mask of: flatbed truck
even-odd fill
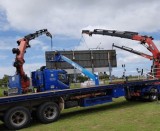
[[[18,41],[18,48],[13,48],[12,52],[16,55],[14,66],[16,69],[16,75],[9,77],[9,90],[5,93],[9,96],[0,97],[0,120],[4,122],[5,126],[9,129],[17,130],[25,127],[29,124],[36,114],[38,120],[43,123],[50,123],[56,121],[59,117],[62,110],[65,109],[78,106],[83,107],[93,106],[98,104],[102,104],[112,102],[112,99],[124,96],[128,101],[141,100],[146,100],[153,101],[158,99],[160,90],[160,79],[150,80],[132,81],[128,81],[116,83],[111,83],[107,85],[99,85],[99,79],[97,75],[87,70],[73,61],[62,55],[57,52],[54,58],[51,62],[55,62],[64,61],[70,64],[75,68],[79,70],[88,77],[95,82],[95,86],[89,87],[70,89],[69,79],[66,71],[62,69],[53,69],[41,68],[38,70],[31,72],[31,80],[29,78],[25,73],[23,69],[23,64],[25,63],[24,56],[27,48],[30,47],[29,41],[43,34],[45,34],[52,39],[52,35],[46,30],[48,29],[44,29],[35,32],[26,36]],[[37,91],[27,93],[31,82],[32,80],[32,85]]]
[[[112,99],[124,96],[128,101],[133,101],[139,99],[146,99],[150,101],[154,101],[154,100],[158,99],[158,95],[160,90],[160,85],[158,84],[159,80],[145,80],[141,81],[127,81],[123,83],[110,84],[106,85],[101,85],[90,87],[78,88],[72,89],[52,90],[27,94],[17,95],[2,97],[0,99],[0,115],[1,121],[3,121],[6,127],[10,129],[20,129],[26,127],[30,123],[33,118],[34,120],[34,115],[31,114],[35,114],[39,121],[43,123],[50,123],[56,121],[59,117],[62,110],[65,109],[78,106],[83,107],[93,106],[98,104],[102,104],[110,102],[112,102]]]

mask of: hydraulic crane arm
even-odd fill
[[[90,78],[95,81],[95,85],[99,85],[99,81],[98,76],[92,73],[86,69],[76,63],[68,58],[64,56],[57,52],[55,55],[54,61],[57,62],[64,61],[68,63],[77,69]]]
[[[17,74],[19,74],[21,79],[21,83],[22,89],[24,92],[27,91],[29,86],[30,86],[30,82],[29,79],[25,73],[23,67],[24,62],[25,64],[24,55],[25,53],[27,48],[30,47],[29,42],[31,40],[35,38],[40,36],[41,35],[45,34],[49,37],[52,38],[52,35],[46,30],[48,29],[44,29],[40,30],[35,32],[35,33],[24,36],[25,37],[17,41],[17,43],[19,47],[17,48],[13,48],[12,50],[13,54],[16,54],[15,62],[14,62],[13,66],[17,68],[16,69]]]
[[[82,29],[82,34],[89,34],[87,35],[92,36],[92,34],[106,35],[111,36],[119,37],[123,38],[132,39],[133,34],[134,35],[138,35],[138,33],[136,32],[123,31],[109,30],[95,29],[93,30],[95,31],[83,30]]]
[[[153,38],[148,36],[138,35],[140,34],[136,32],[124,31],[108,30],[98,29],[94,29],[93,31],[87,30],[82,30],[82,34],[89,34],[87,35],[92,36],[94,34],[104,35],[123,38],[139,41],[141,42],[139,43],[143,45],[152,53],[153,57],[153,65],[151,70],[153,70],[153,76],[157,77],[155,78],[160,78],[160,53],[158,49],[154,43],[153,40]],[[147,56],[145,53],[144,57],[151,58],[151,56]],[[138,51],[134,51],[132,52],[140,54],[142,55],[143,54],[136,52]],[[125,50],[127,50],[126,47]],[[123,49],[125,48],[120,48]]]
[[[142,45],[148,44],[146,46],[146,47],[153,55],[154,59],[158,59],[158,58],[160,55],[160,53],[158,49],[155,44],[154,44],[152,40],[153,40],[153,38],[148,36],[142,36],[140,35],[136,32],[124,31],[108,30],[99,29],[95,29],[92,31],[86,30],[82,30],[82,34],[89,34],[87,35],[92,36],[92,34],[95,34],[104,35],[118,37],[123,38],[130,39],[138,41],[140,41]]]
[[[121,47],[114,44],[111,46],[114,47],[127,51],[138,55],[144,57],[148,59],[153,60],[153,56],[151,56],[147,54],[140,52],[128,47],[124,46]]]

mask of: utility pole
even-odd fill
[[[124,80],[125,76],[126,69],[125,68],[125,64],[122,64],[123,72],[123,76],[122,76]]]
[[[112,81],[112,68],[110,60],[110,55],[108,51],[108,58],[109,70],[109,77],[111,83]]]

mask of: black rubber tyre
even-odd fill
[[[17,130],[25,127],[30,123],[31,119],[31,115],[28,109],[24,107],[20,106],[19,106],[12,108],[7,111],[4,116],[4,120],[5,126],[9,129],[13,130]]]
[[[151,94],[149,96],[149,101],[152,101],[150,102],[155,101],[158,99],[158,94],[157,96],[158,90],[155,88],[151,88],[150,91]]]
[[[133,99],[133,95],[132,97],[127,89],[125,89],[125,99],[128,101],[134,101],[135,99],[134,97]]]
[[[134,101],[136,100],[132,97],[129,97],[125,96],[125,99],[128,101]]]
[[[47,102],[43,104],[38,108],[37,113],[37,118],[41,121],[39,122],[46,123],[50,123],[55,121],[59,118],[60,112],[59,106],[55,103],[53,102]]]

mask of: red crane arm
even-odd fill
[[[142,45],[143,45],[147,44],[146,48],[153,54],[154,59],[158,59],[160,53],[158,49],[155,44],[154,44],[152,40],[154,39],[152,37],[144,36],[139,35],[137,32],[124,31],[108,30],[99,29],[95,29],[92,31],[86,30],[82,30],[82,34],[89,34],[87,35],[92,36],[92,34],[106,35],[111,36],[123,38],[130,39],[138,41],[140,41]]]
[[[129,39],[133,40],[140,41],[142,45],[143,45],[152,53],[153,57],[153,65],[151,70],[153,70],[153,76],[158,77],[156,78],[160,78],[160,53],[158,49],[155,44],[154,45],[153,39],[152,37],[139,35],[137,32],[123,31],[109,30],[97,29],[92,30],[94,31],[86,30],[82,30],[82,34],[89,34],[87,35],[92,36],[92,34],[95,34],[104,35],[117,37]]]
[[[154,59],[159,59],[157,57],[159,54],[160,53],[158,49],[154,43],[153,42],[153,38],[151,37],[138,35],[134,35],[132,38],[132,40],[136,40],[141,42],[141,44],[143,44],[147,43],[148,45],[147,49],[153,54]]]
[[[26,51],[26,49],[30,47],[29,42],[31,40],[43,34],[45,34],[51,38],[52,38],[52,35],[46,30],[48,29],[44,29],[42,30],[36,31],[35,33],[31,34],[28,35],[21,39],[17,41],[19,47],[17,48],[13,48],[12,50],[13,54],[16,54],[15,62],[14,62],[13,66],[17,68],[16,69],[17,74],[19,74],[21,79],[21,83],[22,89],[24,92],[27,91],[29,86],[30,86],[30,82],[28,77],[25,73],[23,67],[24,62],[25,64],[24,55]]]
[[[26,50],[28,44],[28,40],[20,39],[19,41],[20,45],[19,43],[19,48],[18,48],[20,53],[16,55],[16,61],[19,66],[15,66],[17,69],[17,73],[18,73],[22,76],[26,75],[25,74],[24,70],[23,69],[23,64],[25,63],[24,58],[24,54]]]

